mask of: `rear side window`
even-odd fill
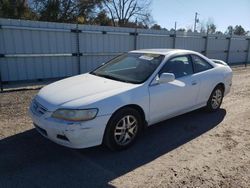
[[[194,55],[192,55],[193,64],[194,68],[194,72],[196,73],[208,70],[212,68],[213,68],[213,66],[209,64],[206,60],[203,59],[198,56]]]
[[[192,74],[193,74],[192,64],[191,60],[189,56],[177,56],[179,57],[175,57],[166,62],[166,63],[162,69],[161,68],[160,74],[165,73],[173,73],[175,76],[175,78],[178,78]]]

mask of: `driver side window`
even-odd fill
[[[173,73],[175,76],[175,78],[179,78],[185,76],[193,74],[193,71],[192,62],[189,56],[183,55],[185,56],[180,56],[172,58],[173,59],[168,60],[159,73],[159,75],[163,73]]]

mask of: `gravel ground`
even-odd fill
[[[53,143],[39,135],[33,128],[32,123],[27,114],[27,110],[31,99],[39,90],[33,90],[5,92],[0,94],[0,187],[117,187],[235,187],[250,187],[250,68],[234,68],[233,86],[230,94],[226,97],[220,110],[216,113],[207,113],[202,110],[195,111],[160,123],[146,130],[142,136],[132,148],[121,152],[111,152],[103,147],[96,147],[88,149],[76,150],[66,148]]]

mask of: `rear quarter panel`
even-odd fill
[[[197,73],[199,76],[201,84],[200,92],[199,95],[198,99],[199,103],[203,103],[206,104],[213,90],[219,83],[223,83],[225,86],[225,94],[226,94],[229,92],[232,78],[232,72],[230,68],[223,65],[219,65],[215,67],[214,68],[203,72]]]

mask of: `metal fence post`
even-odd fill
[[[78,67],[78,74],[81,74],[81,68],[80,53],[80,46],[79,33],[80,33],[78,23],[77,21],[76,30],[76,38],[77,42],[76,40],[77,44],[77,53]]]
[[[245,64],[245,67],[247,67],[248,59],[249,59],[250,47],[250,38],[245,39],[248,40],[248,47],[246,51],[247,52]]]
[[[173,35],[173,49],[177,48],[176,47],[176,41],[177,33],[175,29],[175,33]]]
[[[208,47],[208,43],[209,37],[208,30],[205,37],[204,35],[203,38],[205,38],[205,44],[204,55],[207,56]]]
[[[226,59],[226,63],[230,64],[229,63],[229,59],[230,53],[231,43],[232,35],[230,35],[230,37],[225,38],[229,40],[228,45],[227,52],[226,50],[227,54]]]
[[[173,38],[173,46],[172,46],[174,50],[176,46],[176,32],[173,33],[175,34],[171,34],[168,36]]]
[[[138,49],[137,48],[137,37],[138,35],[137,28],[135,28],[135,32],[131,32],[128,34],[134,36],[134,50]]]
[[[82,53],[80,53],[80,46],[79,33],[83,32],[80,30],[79,31],[78,23],[77,21],[76,28],[77,29],[71,29],[71,32],[76,33],[76,54],[75,52],[71,54],[73,55],[71,56],[75,56],[77,57],[78,73],[79,75],[81,72],[81,65],[80,56],[82,56]]]
[[[137,28],[137,24],[136,26],[134,36],[134,50],[138,49],[137,48],[137,34],[138,36]]]

